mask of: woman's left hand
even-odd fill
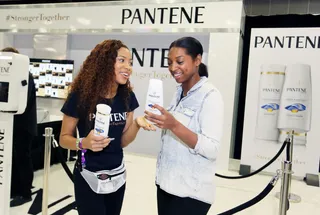
[[[154,123],[154,125],[162,129],[167,129],[172,130],[178,123],[178,121],[174,118],[172,114],[171,114],[164,108],[158,105],[153,105],[154,108],[158,109],[161,113],[161,115],[154,114],[148,111],[145,111],[146,116],[145,116],[147,120]]]
[[[135,121],[138,125],[140,127],[144,129],[144,130],[151,131],[156,131],[156,128],[148,122],[147,122],[145,117],[143,116],[139,116],[141,117],[137,117],[135,120]]]

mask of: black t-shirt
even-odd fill
[[[86,167],[89,171],[110,170],[115,168],[121,165],[123,157],[123,151],[121,145],[121,139],[124,127],[125,127],[127,113],[135,110],[139,105],[139,104],[134,93],[131,91],[128,106],[130,111],[126,111],[127,109],[123,98],[118,94],[111,100],[109,99],[101,98],[97,104],[108,104],[112,108],[111,113],[109,129],[108,136],[115,139],[103,150],[99,152],[94,152],[88,149],[85,155],[86,161]],[[94,115],[96,111],[95,109],[94,114],[90,113],[90,117],[86,117],[80,113],[77,107],[78,105],[78,95],[75,93],[71,93],[61,110],[65,114],[69,116],[74,117],[79,119],[77,126],[79,131],[79,137],[86,137],[94,127],[95,120]]]
[[[14,115],[14,130],[13,135],[18,135],[22,132],[26,132],[32,136],[37,136],[37,122],[36,101],[36,90],[34,80],[32,75],[29,71],[28,90],[28,95],[26,108],[24,112],[25,113]]]

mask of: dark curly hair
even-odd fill
[[[128,49],[129,48],[119,40],[105,40],[95,46],[91,52],[82,65],[79,73],[74,80],[70,87],[69,95],[72,93],[76,93],[78,96],[78,109],[81,114],[85,114],[86,117],[88,117],[90,113],[93,113],[99,100],[106,95],[111,93],[113,84],[115,80],[115,76],[114,67],[118,54],[118,50],[123,47]],[[119,85],[118,92],[124,100],[127,110],[128,108],[128,102],[131,90],[132,90],[129,79],[125,85]]]

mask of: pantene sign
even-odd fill
[[[179,7],[173,6],[175,7],[169,7],[147,8],[140,8],[132,9],[122,9],[122,17],[121,24],[178,24],[182,24],[186,23],[191,24],[204,24],[203,16],[205,11],[205,6],[183,7]]]
[[[160,28],[168,30],[180,28],[239,28],[241,23],[242,1],[222,1],[224,2],[201,3],[179,4],[168,4],[142,5],[135,6],[129,5],[113,5],[62,7],[51,8],[53,7],[35,8],[30,7],[22,8],[14,8],[9,10],[6,8],[0,9],[0,29],[8,29],[12,30],[27,29],[62,29],[66,30],[89,29],[103,29],[107,30],[118,29],[142,29],[147,30],[149,29]]]

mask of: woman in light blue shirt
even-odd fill
[[[168,109],[155,105],[153,106],[161,111],[162,115],[156,115],[146,111],[146,118],[162,129],[161,141],[162,140],[160,153],[158,154],[156,177],[158,210],[158,215],[175,215],[179,214],[188,215],[206,215],[214,201],[215,193],[215,185],[214,180],[216,169],[216,161],[222,134],[224,106],[221,94],[208,80],[208,73],[207,68],[202,62],[203,49],[201,43],[193,37],[183,37],[173,42],[170,46],[168,59],[169,71],[179,85],[170,105]]]

